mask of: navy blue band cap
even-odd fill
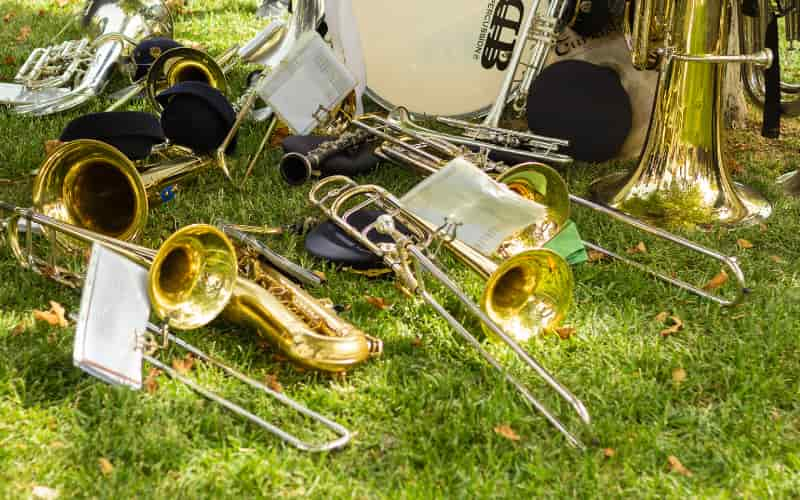
[[[182,47],[183,45],[170,38],[162,37],[152,37],[144,40],[137,45],[132,54],[132,58],[136,68],[133,78],[134,81],[138,81],[146,75],[150,67],[157,58],[159,56],[166,51],[175,48]]]
[[[103,112],[86,114],[70,121],[63,130],[59,139],[64,142],[81,139],[93,139],[107,143],[117,148],[132,160],[143,159],[149,155],[153,146],[165,141],[165,136],[157,116],[150,113],[134,111],[124,111],[120,112]]]
[[[188,147],[198,153],[206,153],[215,150],[223,141],[236,121],[236,113],[228,99],[217,89],[204,82],[192,81],[184,81],[158,94],[155,99],[163,106],[161,124],[167,138],[173,143]],[[235,136],[225,152],[231,153],[236,149],[237,137]]]

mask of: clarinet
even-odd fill
[[[359,146],[373,139],[371,134],[363,130],[358,130],[344,133],[336,139],[325,142],[306,154],[292,152],[284,155],[279,163],[279,170],[284,180],[291,185],[300,185],[307,181],[313,175],[320,175],[320,165],[329,158],[348,149]]]

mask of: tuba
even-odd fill
[[[721,104],[725,63],[747,63],[768,67],[773,59],[769,50],[743,55],[728,55],[728,31],[730,24],[730,2],[723,0],[642,0],[635,3],[631,41],[633,63],[639,69],[645,69],[655,64],[661,73],[646,143],[636,168],[632,172],[615,174],[598,180],[591,187],[593,198],[603,204],[661,226],[694,226],[712,223],[735,224],[753,223],[768,218],[772,208],[763,196],[746,186],[733,182],[726,168]]]
[[[135,44],[149,36],[172,36],[172,20],[168,9],[161,0],[140,0],[108,1],[91,0],[87,3],[82,23],[93,33],[92,38],[65,42],[33,51],[15,76],[15,84],[4,84],[0,89],[0,103],[11,104],[15,112],[23,114],[44,115],[65,111],[84,104],[99,94],[107,82],[115,65],[126,56],[126,45]]]

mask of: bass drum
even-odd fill
[[[578,60],[613,69],[618,75],[622,86],[628,94],[632,111],[630,132],[617,153],[616,158],[623,159],[637,158],[641,152],[647,135],[659,75],[658,71],[638,71],[632,65],[630,52],[620,29],[610,27],[595,36],[584,37],[567,28],[559,39],[551,53],[546,66],[563,61]],[[564,100],[569,99],[569,89],[565,89]]]
[[[473,118],[481,115],[495,101],[500,89],[511,51],[518,40],[519,30],[526,11],[532,0],[408,0],[401,2],[382,0],[351,0],[361,37],[368,81],[367,95],[386,109],[402,104],[413,113],[464,118]]]

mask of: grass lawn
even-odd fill
[[[432,311],[403,296],[389,280],[373,280],[339,271],[306,255],[299,235],[274,236],[271,243],[287,256],[327,274],[328,282],[311,293],[348,307],[341,316],[385,342],[385,354],[339,378],[292,369],[250,331],[218,320],[183,337],[259,379],[274,377],[289,395],[358,432],[350,446],[339,452],[315,456],[299,452],[205,400],[162,374],[153,393],[114,388],[84,374],[72,365],[73,327],[59,328],[32,319],[34,309],[47,310],[51,299],[76,312],[79,294],[19,268],[5,246],[0,258],[0,497],[27,498],[45,486],[67,497],[307,496],[320,498],[602,496],[655,497],[800,496],[800,248],[800,200],[786,198],[772,182],[778,174],[798,167],[798,125],[786,120],[781,141],[766,140],[757,135],[758,123],[731,134],[728,143],[736,179],[753,185],[774,203],[774,215],[763,226],[695,233],[690,237],[740,259],[752,292],[743,305],[726,310],[612,262],[576,266],[576,302],[567,323],[576,333],[565,341],[552,335],[530,341],[528,350],[587,405],[593,417],[593,429],[581,433],[590,451],[577,453]],[[287,189],[275,169],[281,150],[272,147],[243,191],[234,190],[216,170],[186,187],[172,203],[153,209],[143,243],[155,247],[178,226],[221,218],[240,223],[278,225],[316,214],[306,201],[308,187]],[[0,108],[0,178],[22,181],[0,184],[0,199],[29,206],[31,183],[25,176],[44,159],[44,141],[56,138],[68,120],[108,104],[102,100],[73,112],[45,118],[20,117]],[[46,0],[0,1],[0,80],[8,82],[33,47],[45,45],[79,12],[82,2]],[[213,54],[254,35],[261,23],[254,15],[256,0],[192,1],[192,12],[176,16],[176,39],[199,42]],[[585,236],[622,252],[643,240],[649,251],[633,256],[702,284],[721,271],[717,264],[647,238],[577,207],[572,214]],[[310,438],[321,433],[270,400],[252,394],[214,370],[200,365],[191,374],[272,420]],[[522,370],[503,348],[492,345],[489,349],[508,364],[572,425],[576,421],[534,374]],[[575,165],[562,172],[575,192],[584,194],[590,180],[630,164]],[[401,194],[418,179],[400,167],[385,165],[366,178]],[[240,175],[267,125],[248,125],[240,137],[238,155],[229,160],[235,175]],[[449,269],[474,297],[480,295],[481,281],[446,258]],[[670,336],[660,334],[671,325],[655,318],[663,311],[680,319],[684,327]],[[239,68],[231,75],[234,92],[241,92],[248,69]],[[461,318],[464,312],[443,292],[438,295]],[[392,306],[379,310],[366,297],[384,298]],[[509,439],[494,429],[507,425],[519,439]],[[127,83],[117,76],[108,89],[119,89]],[[182,356],[178,350],[161,354],[166,361]],[[736,243],[741,238],[752,243],[752,249]],[[79,35],[74,24],[64,36]],[[463,318],[476,333],[475,321]]]

